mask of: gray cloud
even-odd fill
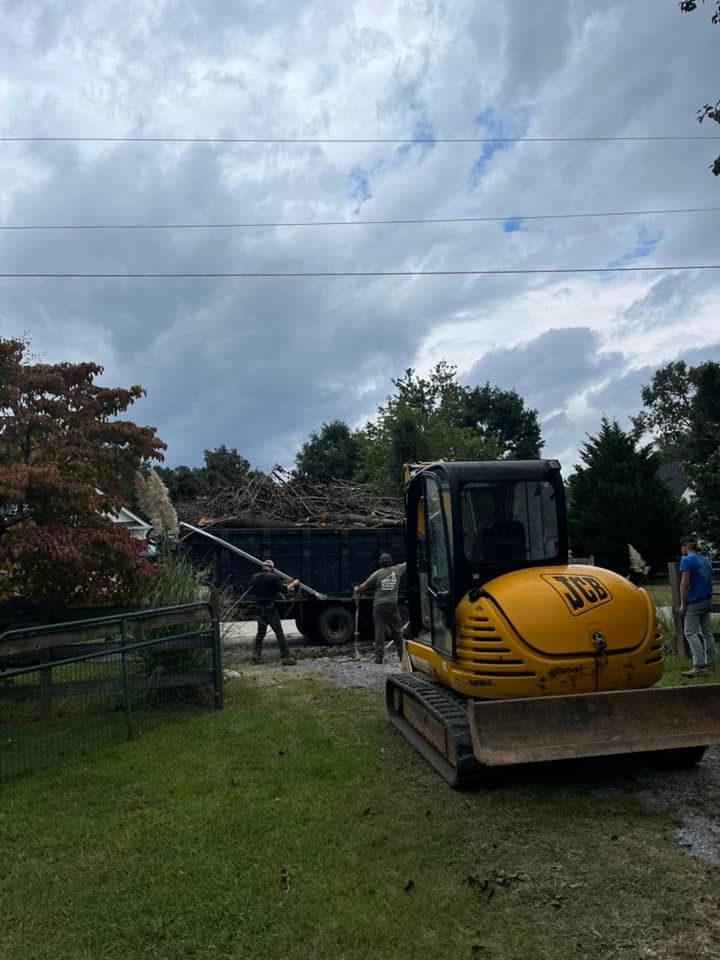
[[[572,395],[584,391],[623,363],[622,353],[599,353],[599,337],[587,327],[571,327],[560,330],[552,329],[524,345],[507,349],[499,348],[485,355],[467,374],[467,379],[474,384],[489,381],[505,388],[517,390],[521,396],[529,398],[544,412],[550,412],[564,405]]]
[[[542,10],[534,3],[456,5],[433,0],[352,6],[337,0],[271,0],[240,5],[182,0],[38,1],[20,6],[0,1],[0,134],[297,136],[461,136],[479,132],[543,135],[697,133],[694,114],[715,77],[715,37],[706,19],[646,0],[584,8],[564,0]],[[690,342],[698,357],[716,355],[713,306],[720,278],[710,273],[639,277],[346,280],[0,281],[0,335],[30,331],[34,348],[52,360],[90,357],[106,364],[108,381],[142,383],[149,391],[136,416],[155,425],[170,447],[168,460],[198,462],[203,448],[227,442],[260,464],[289,460],[308,431],[338,416],[357,423],[385,397],[392,377],[412,363],[423,370],[442,355],[459,363],[466,379],[516,387],[546,418],[547,447],[572,453],[604,405],[629,403],[637,371],[672,358]],[[717,186],[705,167],[715,153],[703,144],[557,144],[519,144],[500,150],[467,145],[402,148],[376,145],[296,146],[0,144],[0,223],[201,222],[319,219],[370,218],[478,216],[717,205]],[[461,269],[603,265],[632,257],[637,261],[703,263],[716,246],[718,215],[528,222],[514,233],[492,224],[216,231],[0,233],[2,271],[157,271]]]

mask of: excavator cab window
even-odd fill
[[[560,546],[558,518],[554,487],[545,480],[499,480],[495,482],[471,483],[462,487],[461,508],[465,557],[472,564],[552,561],[557,558]]]
[[[454,610],[450,545],[445,507],[445,502],[449,500],[449,491],[441,491],[440,484],[435,476],[430,475],[425,477],[424,487],[425,525],[427,544],[427,592],[429,603],[429,617],[433,646],[447,653],[452,653],[452,646]]]

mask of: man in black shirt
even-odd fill
[[[252,662],[262,662],[262,644],[269,624],[277,639],[283,665],[294,665],[296,661],[291,657],[278,612],[274,602],[276,596],[285,586],[283,579],[274,570],[274,563],[270,560],[265,560],[262,565],[262,571],[252,577],[252,586],[254,594],[261,608],[258,617],[258,625]],[[292,592],[300,585],[300,581],[296,579],[287,584],[287,590]]]

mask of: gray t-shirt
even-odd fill
[[[374,599],[373,608],[375,609],[381,606],[397,606],[400,581],[406,570],[406,562],[388,567],[381,568],[373,573],[365,583],[367,588],[374,591]]]

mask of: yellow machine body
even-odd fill
[[[386,699],[389,720],[453,787],[481,780],[490,766],[629,753],[651,753],[677,764],[697,763],[708,744],[720,742],[720,685],[657,688],[664,666],[663,643],[649,595],[617,573],[596,567],[569,563],[564,490],[557,461],[504,461],[484,463],[413,464],[406,472],[407,569],[409,618],[402,673],[387,678]]]
[[[613,572],[592,567],[571,566],[515,570],[487,583],[478,598],[463,597],[454,613],[456,656],[451,658],[421,639],[407,641],[407,650],[413,670],[424,673],[465,696],[490,700],[645,688],[657,682],[663,673],[663,648],[653,605],[646,592]]]

